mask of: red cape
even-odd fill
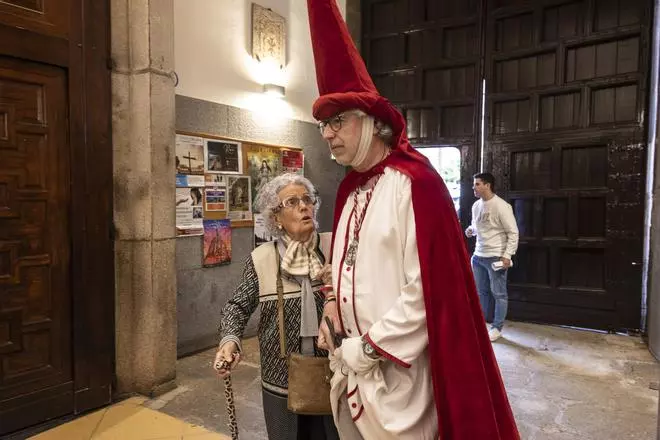
[[[343,208],[351,192],[373,175],[382,173],[386,166],[395,169],[411,178],[412,199],[416,225],[417,241],[426,311],[431,371],[441,440],[516,440],[520,438],[485,325],[462,233],[450,195],[442,179],[423,156],[413,149],[404,136],[400,136],[399,145],[385,161],[365,173],[351,171],[339,186],[334,214],[333,241]]]

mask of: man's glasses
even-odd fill
[[[328,125],[333,132],[338,132],[342,127],[343,122],[347,120],[349,115],[360,116],[365,116],[357,110],[350,110],[339,114],[333,117],[319,122],[318,126],[321,133],[323,135],[325,129]]]
[[[318,127],[322,135],[327,127],[328,125],[333,132],[337,132],[342,128],[342,123],[346,118],[345,114],[341,113],[329,119],[323,120],[318,123]]]
[[[315,197],[306,194],[301,197],[292,196],[285,199],[277,205],[276,209],[278,210],[284,208],[294,208],[299,206],[301,202],[305,204],[305,206],[312,206],[316,205],[317,201]]]

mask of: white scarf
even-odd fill
[[[372,116],[367,115],[362,118],[362,125],[361,136],[357,152],[350,164],[351,167],[355,168],[360,166],[365,160],[369,151],[373,136],[375,120]]]
[[[313,355],[314,351],[312,338],[318,336],[319,326],[315,296],[311,283],[311,279],[316,279],[322,268],[321,262],[316,252],[319,240],[318,232],[313,232],[312,236],[305,242],[295,241],[286,234],[280,238],[278,250],[282,256],[281,263],[282,270],[295,277],[301,284],[301,320],[300,325],[301,353]]]

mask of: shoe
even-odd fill
[[[488,333],[489,335],[490,341],[493,342],[497,341],[501,336],[502,335],[500,330],[496,329],[498,328],[491,327]]]

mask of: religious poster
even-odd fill
[[[251,184],[249,176],[228,176],[227,192],[228,202],[228,218],[234,221],[252,220],[251,204]]]
[[[208,140],[206,142],[205,167],[207,173],[216,173],[242,174],[242,160],[241,143],[232,141]]]
[[[202,235],[203,231],[203,208],[202,204],[203,194],[203,188],[191,187],[189,188],[176,188],[176,230],[177,236],[194,235]]]
[[[203,187],[205,182],[204,181],[204,176],[200,175],[194,175],[176,174],[176,187]]]
[[[302,176],[304,171],[304,158],[303,151],[287,150],[282,150],[282,161],[283,173],[293,173],[298,174]]]
[[[231,231],[230,220],[226,219],[220,220],[203,220],[203,227],[204,236],[203,243],[203,267],[210,267],[231,263]]]
[[[176,134],[175,151],[175,157],[176,169],[178,174],[204,174],[204,140],[200,137]]]
[[[261,214],[254,214],[254,248],[255,248],[264,243],[272,241],[273,237],[269,234],[265,226],[264,216]]]
[[[252,149],[247,152],[248,166],[248,172],[251,178],[252,186],[252,198],[253,204],[256,200],[256,195],[268,182],[281,173],[280,156],[279,148],[261,147]],[[257,211],[253,205],[253,213]]]

